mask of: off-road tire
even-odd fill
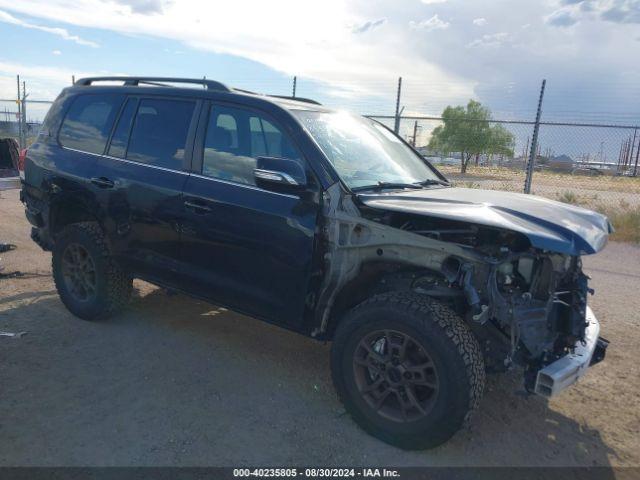
[[[413,450],[433,448],[447,441],[468,421],[473,411],[479,404],[485,384],[485,369],[483,357],[476,338],[463,320],[448,307],[426,296],[411,292],[392,292],[378,295],[365,301],[348,312],[339,325],[334,336],[331,354],[331,365],[333,381],[339,397],[355,422],[367,432],[385,442],[404,449]],[[366,403],[356,384],[353,360],[358,343],[369,333],[382,329],[387,329],[405,333],[415,339],[433,360],[439,379],[439,389],[433,407],[426,416],[411,422],[399,423],[384,418]]]
[[[52,253],[52,272],[57,291],[63,303],[70,312],[81,319],[92,321],[103,320],[108,318],[122,309],[130,300],[132,289],[132,279],[117,263],[113,258],[100,226],[94,222],[82,222],[69,225],[57,236]],[[88,252],[95,266],[96,278],[95,294],[91,300],[85,301],[78,301],[70,291],[64,279],[62,267],[62,256],[69,244],[78,244]]]

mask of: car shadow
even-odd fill
[[[184,295],[168,295],[164,289],[138,288],[129,309],[108,322],[84,322],[72,317],[51,293],[19,294],[2,300],[17,304],[0,312],[0,317],[30,332],[24,339],[1,343],[2,357],[11,359],[2,375],[3,384],[22,383],[7,389],[0,399],[0,408],[17,421],[2,427],[15,441],[1,456],[0,464],[18,464],[30,457],[17,448],[21,443],[35,449],[31,454],[45,463],[65,464],[65,458],[82,459],[81,438],[98,436],[105,447],[129,440],[128,460],[112,460],[119,463],[215,464],[222,456],[210,442],[211,431],[224,433],[226,462],[242,461],[260,464],[320,464],[474,466],[571,466],[608,467],[614,454],[598,431],[563,414],[553,402],[521,394],[520,376],[515,372],[489,378],[483,400],[471,423],[445,444],[433,450],[413,452],[397,450],[363,433],[346,415],[332,388],[329,367],[330,346]],[[46,456],[38,447],[36,422],[53,421],[68,439],[54,446],[47,439]],[[186,455],[174,438],[188,442],[193,451]],[[270,439],[275,431],[285,433],[275,445]],[[602,470],[600,478],[615,478],[612,470]],[[122,421],[121,431],[111,439],[111,431]],[[110,413],[115,400],[118,413]],[[79,405],[67,414],[68,405]],[[85,463],[92,463],[90,451]]]

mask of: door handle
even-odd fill
[[[108,188],[113,188],[116,184],[111,180],[105,177],[93,177],[95,178],[91,178],[91,183],[101,188],[107,189]]]
[[[184,206],[190,209],[192,209],[195,213],[204,214],[211,212],[211,208],[203,204],[197,203],[188,200],[184,202]]]

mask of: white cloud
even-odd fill
[[[571,8],[563,8],[553,12],[549,15],[545,17],[545,23],[552,26],[563,27],[567,27],[576,24],[579,20]]]
[[[55,99],[62,89],[71,85],[73,75],[78,78],[95,75],[104,75],[106,72],[93,72],[73,71],[65,68],[2,61],[0,59],[0,98],[16,98],[16,74],[20,74],[20,80],[25,82],[29,98],[37,100],[50,100]],[[44,104],[30,104],[28,111],[29,118],[42,118],[50,106]]]
[[[473,24],[477,26],[482,26],[486,25],[487,21],[486,19],[481,17],[482,18],[477,18],[473,20]]]
[[[129,7],[130,11],[134,13],[147,14],[155,14],[162,13],[165,7],[168,2],[164,0],[112,0],[117,3],[127,7]]]
[[[30,23],[17,18],[7,12],[0,10],[0,22],[8,23],[26,28],[38,30],[59,36],[65,40],[72,41],[80,45],[94,47],[98,47],[97,43],[83,39],[76,35],[71,35],[65,28],[43,26]]]
[[[441,29],[445,29],[449,27],[451,23],[441,20],[437,13],[430,18],[419,22],[410,21],[409,23],[411,28],[414,29],[423,29],[427,31],[437,30]]]
[[[448,1],[449,0],[422,0],[420,1],[424,4],[430,5],[433,4],[444,3]]]
[[[372,30],[386,23],[387,19],[386,18],[382,18],[374,21],[367,21],[361,24],[353,25],[352,28],[352,32],[356,34],[364,33],[368,31]]]
[[[69,8],[69,0],[49,0],[45,3],[37,0],[0,0],[0,7],[27,15],[89,28],[97,28],[129,35],[148,35],[182,43],[191,48],[243,57],[263,64],[284,74],[313,79],[338,91],[350,90],[344,87],[345,83],[359,85],[358,91],[372,95],[387,94],[401,74],[405,81],[420,84],[427,78],[435,85],[431,92],[441,98],[466,97],[472,95],[474,83],[441,68],[427,59],[404,48],[405,42],[410,42],[409,33],[399,22],[394,25],[388,22],[373,35],[354,35],[351,29],[344,26],[363,25],[372,18],[363,17],[362,9],[342,0],[304,3],[304,21],[292,21],[290,13],[300,10],[300,2],[296,0],[283,0],[276,2],[259,2],[248,0],[238,0],[226,3],[223,13],[216,3],[187,0],[165,4],[160,12],[149,14],[136,13],[119,4],[94,0],[73,0],[73,8]],[[425,28],[445,28],[449,25],[436,16],[423,24]],[[207,74],[207,66],[202,64],[202,71],[188,72],[195,76]]]
[[[62,55],[62,52],[59,50],[54,50],[51,52],[52,54],[57,56]]]
[[[505,43],[511,39],[510,35],[506,32],[500,32],[492,34],[487,34],[469,43],[467,47],[471,48],[480,47],[496,47],[501,45]]]
[[[550,25],[564,27],[574,25],[583,19],[598,20],[622,24],[640,24],[640,1],[636,0],[559,0],[555,3],[561,7],[545,18],[546,23]]]

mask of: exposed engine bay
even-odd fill
[[[335,282],[332,286],[327,284],[319,302],[327,301],[326,307],[331,307],[332,299],[325,297],[332,288],[347,284],[367,269],[372,262],[386,267],[378,269],[369,267],[369,271],[376,271],[383,289],[408,289],[434,297],[448,304],[463,317],[476,335],[484,351],[487,368],[493,371],[502,371],[516,365],[525,368],[525,385],[528,390],[534,391],[537,373],[546,366],[574,352],[577,345],[585,344],[589,323],[587,316],[587,296],[594,293],[588,286],[588,277],[583,273],[581,256],[555,252],[533,247],[527,236],[518,232],[470,222],[365,207],[355,208],[350,199],[341,196],[327,211],[328,278]],[[603,359],[607,343],[603,338],[599,339],[591,363]],[[336,261],[342,266],[330,273]]]

